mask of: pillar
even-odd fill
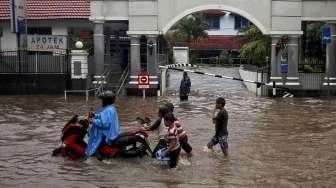
[[[153,88],[157,88],[159,91],[158,84],[159,86],[158,72],[157,53],[157,35],[147,35],[147,72],[149,73],[150,77],[150,87]]]
[[[158,73],[157,56],[157,36],[152,35],[148,35],[150,36],[147,36],[147,72],[151,75],[156,76]]]
[[[87,89],[87,85],[88,67],[88,55],[87,51],[79,49],[77,50],[71,50],[71,72],[72,90],[83,90]]]
[[[129,76],[130,76],[128,88],[137,88],[138,86],[138,76],[141,71],[141,67],[140,50],[140,35],[129,35],[130,37],[130,72]]]
[[[299,80],[298,67],[299,55],[298,50],[299,42],[298,44],[299,38],[299,36],[289,36],[289,40],[287,45],[288,55],[288,59],[287,57],[288,63],[288,71],[285,85],[289,85],[294,86],[300,85]]]
[[[104,34],[104,21],[94,21],[94,51],[95,69],[95,75],[102,75],[104,71],[104,64],[105,58],[104,60],[105,55],[105,51]]]
[[[136,35],[132,35],[130,41],[130,75],[133,76],[138,76],[141,71],[140,53],[140,36]]]
[[[323,85],[326,86],[336,86],[336,25],[335,23],[331,23],[326,26],[330,27],[331,31],[331,42],[330,44],[326,44],[326,69],[324,81]]]
[[[282,80],[280,56],[281,52],[277,52],[276,46],[280,39],[280,36],[272,36],[272,40],[271,57],[271,76],[270,78],[271,82],[275,82],[277,86],[278,85],[282,85]]]

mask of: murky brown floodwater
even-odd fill
[[[83,97],[69,97],[68,102],[64,102],[63,96],[0,96],[0,187],[183,187],[334,187],[336,182],[336,98],[319,99],[313,98],[274,99],[256,97],[248,93],[240,82],[196,75],[191,75],[192,85],[192,95],[188,103],[180,103],[177,94],[181,73],[173,73],[170,78],[171,82],[167,96],[158,98],[150,98],[143,100],[139,97],[120,98],[117,102],[120,118],[124,129],[130,129],[136,127],[135,117],[145,115],[154,118],[159,104],[168,99],[175,104],[176,114],[182,122],[189,135],[190,141],[194,149],[193,156],[189,159],[183,155],[177,169],[169,170],[161,168],[158,162],[149,157],[130,159],[113,159],[101,162],[93,158],[83,161],[71,161],[67,159],[51,157],[52,150],[59,145],[60,132],[64,124],[72,115],[77,113],[83,115],[100,105],[98,100],[91,100],[87,106]],[[210,116],[214,101],[217,96],[224,96],[227,100],[227,109],[229,113],[229,157],[225,159],[217,146],[214,153],[205,152],[204,148],[213,133],[214,129],[210,122]],[[231,68],[210,68],[205,71],[237,76],[237,69]],[[153,133],[150,138],[155,138]]]

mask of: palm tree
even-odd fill
[[[206,37],[208,36],[206,31],[207,25],[203,18],[203,16],[199,13],[195,13],[185,17],[181,20],[172,28],[173,32],[173,37],[174,39],[183,43],[186,45],[198,42],[201,38]]]
[[[238,40],[243,44],[244,44],[240,50],[240,55],[238,55],[242,58],[247,58],[248,62],[252,64],[254,64],[258,66],[262,66],[265,65],[265,60],[266,56],[269,56],[271,51],[271,39],[269,36],[263,35],[263,33],[254,25],[242,31],[240,31],[244,34],[240,36]]]

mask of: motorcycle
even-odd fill
[[[111,143],[113,144],[109,145],[105,144],[101,146],[96,154],[97,158],[100,160],[107,158],[121,157],[123,158],[142,157],[147,154],[153,154],[149,146],[147,133],[140,128],[126,132],[120,134],[118,138]],[[80,159],[86,157],[85,152],[87,144],[84,140],[88,132],[89,125],[89,121],[86,119],[79,119],[78,115],[75,115],[67,122],[62,130],[62,134],[61,139],[62,145],[59,147],[53,150],[52,156],[59,156],[68,157],[73,160]]]

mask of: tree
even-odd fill
[[[240,55],[238,55],[242,58],[246,58],[247,59],[249,63],[254,64],[258,66],[262,66],[265,65],[265,60],[266,56],[269,56],[271,51],[271,39],[269,36],[263,35],[263,34],[256,26],[252,26],[242,31],[240,31],[244,34],[240,36],[238,40],[243,44],[242,48],[240,50]]]
[[[207,25],[203,18],[203,16],[199,13],[195,13],[190,15],[189,15],[180,20],[172,29],[173,30],[173,34],[172,39],[173,37],[175,41],[178,41],[177,44],[182,44],[187,45],[198,42],[201,38],[206,37],[208,36],[206,31]]]
[[[305,53],[306,58],[317,58],[323,60],[325,59],[324,47],[321,43],[321,35],[320,33],[321,29],[325,23],[323,22],[306,22],[304,25],[306,26],[304,32],[305,33],[304,40],[303,50]]]
[[[325,45],[322,44],[321,37],[321,30],[322,28],[325,24],[325,22],[315,21],[306,21],[302,23],[302,25],[303,35],[301,39],[300,53],[301,57],[300,56],[301,63],[300,61],[301,66],[299,66],[300,71],[309,72],[325,72],[325,63],[326,54],[325,49],[326,51]]]

